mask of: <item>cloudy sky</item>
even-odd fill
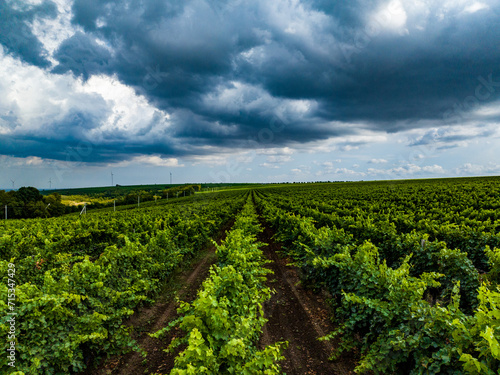
[[[255,182],[381,179],[493,175],[500,175],[500,0],[163,0],[2,0],[0,4],[0,189],[30,185],[43,189],[50,187],[99,186],[111,184],[111,171],[119,184],[168,183],[171,172],[174,182]]]

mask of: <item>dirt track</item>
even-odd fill
[[[178,331],[174,330],[161,339],[151,338],[147,333],[153,333],[164,327],[171,321],[178,317],[177,310],[178,304],[175,300],[175,296],[184,301],[192,301],[196,296],[197,291],[208,275],[210,267],[216,260],[215,251],[215,246],[211,246],[190,262],[191,267],[174,275],[172,281],[168,284],[166,289],[154,305],[142,308],[129,319],[125,324],[134,328],[133,338],[137,341],[139,347],[147,352],[146,361],[139,352],[131,352],[122,356],[114,356],[101,362],[96,368],[88,370],[80,375],[133,375],[157,373],[168,374],[173,367],[175,357],[179,352],[167,353],[162,350],[166,349],[174,336]],[[225,237],[225,231],[232,227],[233,220],[221,229],[217,240],[219,244]]]
[[[354,359],[350,354],[341,356],[337,361],[331,363],[328,359],[334,348],[335,342],[320,341],[316,339],[332,331],[334,327],[328,318],[333,315],[325,301],[327,296],[320,294],[315,294],[302,287],[296,268],[286,264],[290,261],[278,256],[277,252],[281,250],[281,245],[272,239],[273,232],[266,226],[264,232],[260,234],[259,241],[269,244],[263,248],[265,256],[273,262],[267,265],[275,274],[268,276],[268,286],[277,291],[265,305],[265,316],[269,321],[264,327],[261,345],[267,345],[279,341],[289,341],[289,347],[284,353],[286,359],[281,363],[282,369],[287,375],[320,374],[352,374],[355,366]]]

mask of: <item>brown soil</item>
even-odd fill
[[[338,342],[332,341],[318,341],[318,338],[327,334],[336,328],[328,318],[333,316],[333,312],[325,301],[328,297],[327,293],[316,294],[302,286],[297,268],[288,265],[289,260],[278,256],[277,252],[281,251],[281,245],[273,240],[273,232],[263,223],[264,230],[257,239],[269,245],[263,247],[265,256],[273,261],[266,266],[275,273],[268,275],[268,286],[276,291],[269,301],[264,305],[265,317],[269,320],[264,327],[261,342],[262,347],[278,341],[289,341],[288,349],[284,351],[285,360],[281,362],[282,371],[288,375],[321,374],[353,374],[356,363],[356,357],[351,353],[346,353],[334,362],[328,360]]]
[[[151,338],[147,333],[153,333],[164,327],[170,322],[178,318],[176,296],[181,300],[190,302],[194,300],[202,283],[208,276],[210,267],[216,261],[215,250],[213,245],[202,252],[173,275],[172,279],[165,287],[155,305],[143,307],[123,324],[134,328],[132,336],[142,350],[147,353],[146,359],[138,352],[134,351],[121,356],[113,356],[104,360],[95,368],[86,371],[80,375],[125,375],[158,374],[168,374],[174,365],[174,360],[179,350],[169,354],[164,351],[168,346],[173,338],[181,332],[175,329],[166,334],[162,339]],[[234,220],[222,228],[216,240],[219,245],[226,235],[226,231],[232,227]]]

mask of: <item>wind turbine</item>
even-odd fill
[[[15,188],[15,180],[12,180],[11,178],[12,186],[13,191]]]
[[[112,185],[110,186],[113,186],[113,177],[114,175],[112,171],[111,170],[111,175]]]
[[[49,182],[49,187],[51,190],[51,177],[48,182]]]

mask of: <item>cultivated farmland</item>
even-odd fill
[[[388,374],[499,374],[500,363],[500,178],[489,178],[267,185],[215,192],[196,193],[188,197],[155,202],[148,206],[116,211],[110,209],[46,219],[5,220],[0,223],[1,285],[0,313],[3,355],[0,359],[0,373],[49,374],[333,374],[365,373]],[[8,349],[15,346],[13,360]]]

